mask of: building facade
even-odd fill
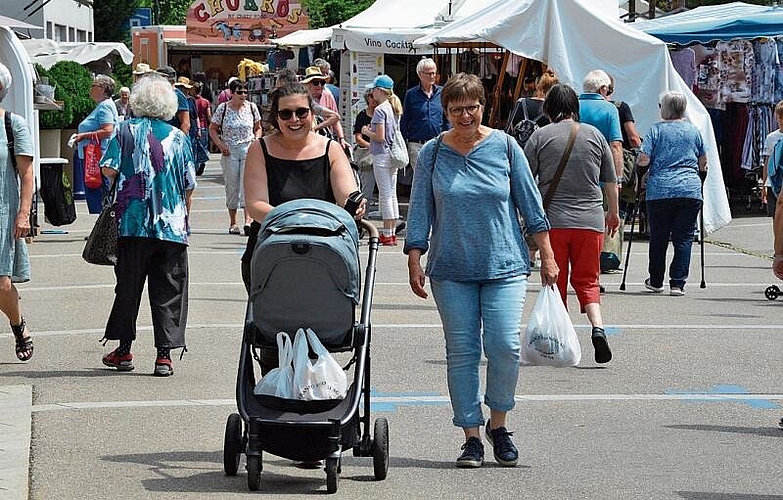
[[[4,15],[37,26],[41,26],[40,30],[32,29],[16,29],[16,31],[26,34],[33,38],[44,38],[60,42],[92,42],[94,38],[94,30],[92,0],[0,0],[0,10]]]

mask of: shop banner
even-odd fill
[[[270,39],[284,36],[295,31],[308,28],[308,17],[301,3],[288,0],[195,0],[189,9],[186,18],[186,40],[188,44],[214,44],[239,45],[270,44]]]
[[[334,28],[332,38],[332,48],[345,48],[352,51],[370,53],[401,54],[432,53],[432,48],[428,46],[413,46],[415,40],[429,33],[429,31],[421,29],[387,31],[377,30],[349,28],[345,29]]]

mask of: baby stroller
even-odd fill
[[[224,469],[227,476],[237,475],[242,453],[246,455],[249,490],[259,490],[264,452],[292,460],[306,462],[325,461],[328,494],[337,492],[343,450],[352,449],[354,456],[373,457],[374,477],[379,481],[387,476],[389,458],[388,423],[385,418],[377,418],[370,437],[370,317],[378,243],[378,230],[369,223],[361,222],[371,234],[359,322],[354,318],[361,288],[357,225],[348,212],[332,203],[310,199],[300,199],[279,205],[268,214],[261,227],[251,263],[251,285],[244,326],[236,388],[238,412],[228,416],[224,442]],[[276,334],[281,331],[293,334],[298,328],[312,328],[329,352],[353,352],[348,366],[354,365],[353,379],[343,400],[302,401],[254,394],[256,379],[253,358],[260,362],[258,346],[276,346]]]

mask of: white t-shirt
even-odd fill
[[[783,132],[780,131],[780,129],[777,129],[767,135],[765,142],[764,155],[767,161],[772,154],[776,145],[779,140],[783,139]],[[770,187],[772,186],[768,177],[765,186]],[[765,162],[765,168],[767,168],[767,164]]]

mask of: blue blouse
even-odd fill
[[[435,162],[436,138],[427,142],[420,153],[414,175],[407,225],[405,254],[414,248],[428,253],[426,274],[433,279],[453,281],[482,281],[530,274],[528,250],[523,238],[519,215],[523,217],[531,233],[548,231],[550,226],[543,209],[540,195],[523,152],[516,142],[501,131],[495,130],[464,156],[442,142],[439,145]]]
[[[656,122],[645,137],[640,150],[650,158],[649,176],[646,188],[646,200],[681,198],[702,199],[701,182],[698,173],[698,159],[706,154],[702,136],[695,126],[685,120]]]
[[[111,99],[105,99],[97,104],[93,110],[78,126],[78,132],[81,133],[93,132],[99,130],[103,125],[111,123],[115,126],[112,135],[101,140],[101,151],[105,153],[107,147],[110,139],[116,134],[117,127],[119,120],[116,107]],[[84,149],[91,139],[85,139],[78,142],[78,152],[79,158],[84,159]]]

